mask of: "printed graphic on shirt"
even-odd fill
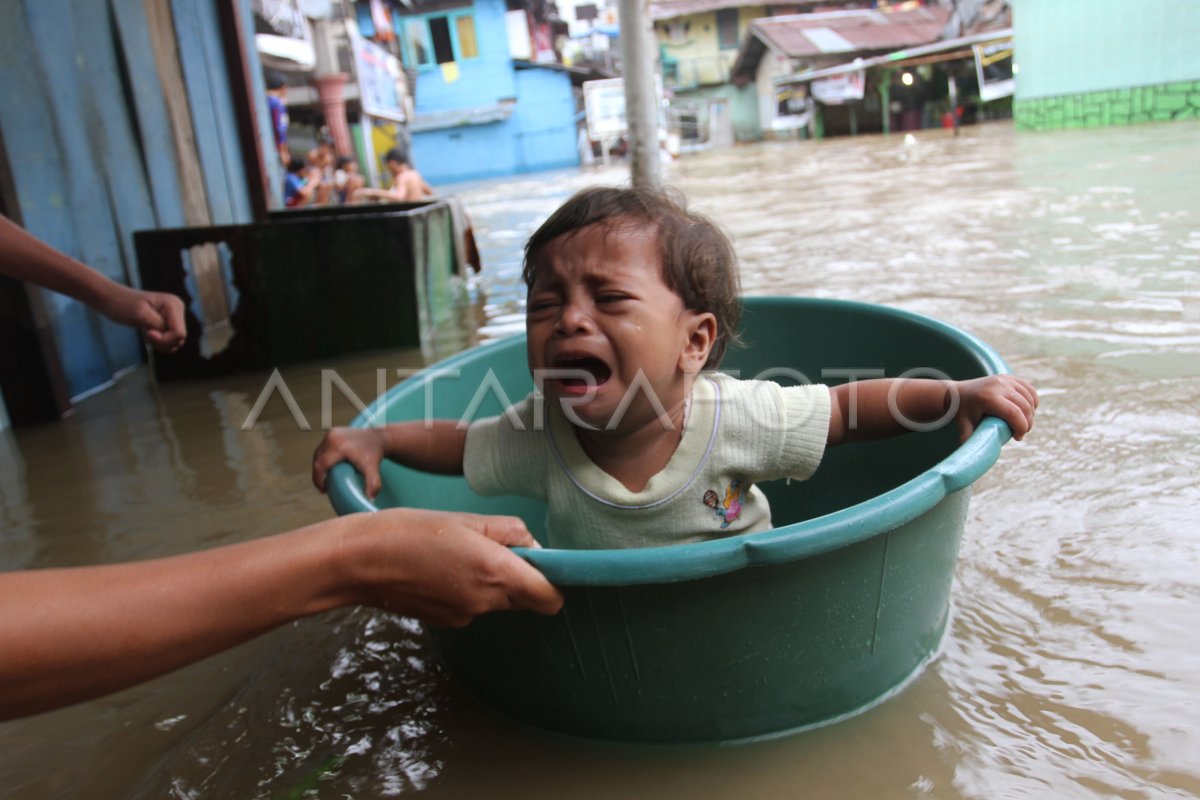
[[[703,495],[704,504],[715,511],[716,516],[722,519],[721,528],[725,528],[740,515],[746,492],[746,488],[742,480],[734,479],[725,490],[723,501],[715,490],[709,489]]]

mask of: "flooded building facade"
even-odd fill
[[[1015,3],[1014,26],[1017,65],[1014,117],[1019,130],[1096,127],[1200,117],[1200,5],[1169,0],[1144,0],[1135,4],[1112,0],[1057,0],[1051,3],[1021,0]]]

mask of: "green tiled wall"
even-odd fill
[[[1184,81],[1174,83],[1107,90],[1076,94],[1022,100],[1018,98],[1014,104],[1015,127],[1025,130],[1043,130],[1124,125],[1142,122],[1200,118],[1200,81]]]

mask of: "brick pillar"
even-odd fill
[[[344,73],[332,73],[315,77],[313,81],[317,89],[325,120],[334,141],[335,148],[338,154],[353,156],[354,152],[346,115],[343,88],[348,76]]]

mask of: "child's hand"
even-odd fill
[[[337,427],[328,432],[314,453],[311,479],[318,490],[325,493],[327,475],[332,466],[347,460],[363,474],[367,496],[373,499],[381,489],[381,479],[379,466],[385,454],[383,433],[380,429]]]
[[[951,391],[957,391],[959,403],[956,419],[961,441],[965,441],[985,416],[997,416],[1009,425],[1014,439],[1020,441],[1032,427],[1038,400],[1037,392],[1029,382],[1011,375],[996,375],[952,384]]]

